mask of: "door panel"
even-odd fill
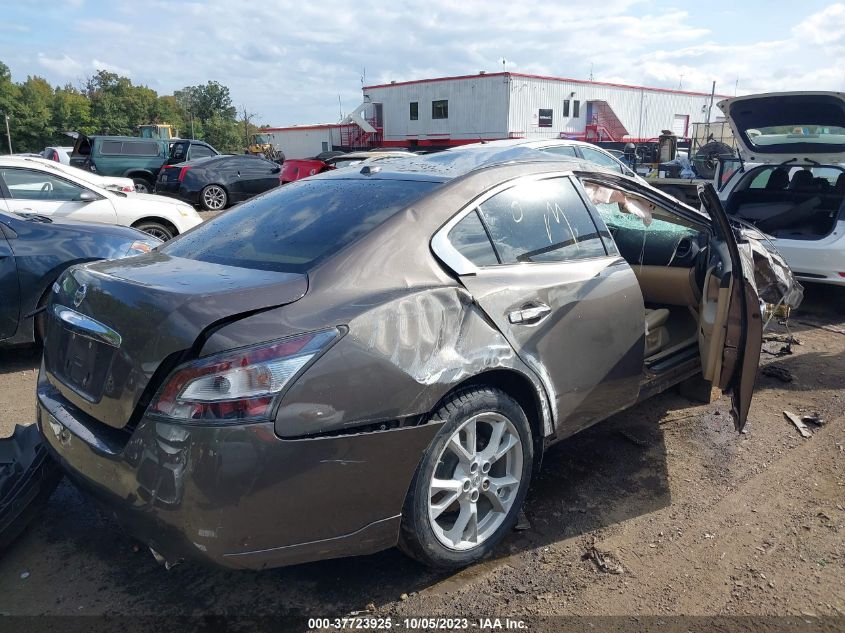
[[[12,337],[16,333],[20,316],[20,291],[15,259],[10,245],[3,233],[0,226],[0,340]]]
[[[754,283],[753,259],[741,251],[726,214],[712,185],[708,184],[699,188],[699,197],[718,230],[718,235],[711,246],[716,261],[712,263],[703,295],[702,311],[716,309],[715,328],[709,337],[705,336],[709,356],[706,360],[705,374],[709,370],[713,384],[731,394],[733,415],[736,428],[741,431],[746,423],[758,367],[762,342],[762,319],[759,300]],[[715,277],[719,280],[715,306],[711,289],[715,286]]]
[[[644,351],[644,306],[633,271],[622,258],[607,257],[588,260],[550,264],[518,265],[486,268],[471,276],[463,276],[461,280],[490,318],[500,329],[524,362],[534,369],[546,385],[556,410],[556,418],[567,433],[576,431],[633,403],[638,395]],[[519,321],[520,312],[536,317]]]
[[[2,170],[2,176],[9,194],[6,203],[10,211],[43,215],[50,217],[65,218],[80,221],[93,221],[114,224],[117,220],[114,209],[110,201],[105,198],[89,201],[77,200],[83,192],[94,193],[81,185],[45,172],[33,169],[8,168]]]
[[[572,433],[633,403],[637,399],[643,366],[645,325],[643,301],[635,275],[626,262],[615,253],[608,255],[598,228],[569,177],[532,178],[499,187],[482,198],[473,210],[443,227],[454,250],[451,254],[437,235],[433,243],[434,251],[455,270],[478,304],[501,331],[523,361],[533,369],[545,385],[553,405],[556,423],[562,435]]]

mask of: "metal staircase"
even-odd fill
[[[585,140],[589,142],[600,141],[622,141],[629,133],[621,121],[608,103],[603,100],[587,101],[588,121],[585,132]]]
[[[346,150],[362,150],[380,146],[383,136],[383,127],[377,127],[375,119],[367,119],[368,123],[373,127],[374,131],[370,132],[365,130],[356,123],[352,123],[344,124],[340,129],[340,146]]]

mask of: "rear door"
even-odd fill
[[[242,157],[238,168],[239,180],[241,181],[245,197],[250,197],[261,193],[278,184],[278,171],[273,174],[273,170],[279,166],[258,157]]]
[[[555,409],[557,422],[564,425],[566,432],[573,432],[632,404],[638,396],[644,351],[644,304],[634,272],[616,251],[610,239],[604,239],[582,197],[580,185],[567,176],[522,179],[492,190],[459,214],[436,235],[432,243],[435,253],[458,274],[462,283],[519,354],[545,384]]]
[[[704,377],[731,395],[734,423],[739,432],[745,427],[760,359],[763,326],[759,299],[754,281],[754,269],[753,256],[738,244],[735,234],[713,186],[709,184],[699,187],[699,198],[713,221],[716,237],[711,249],[722,252],[721,259],[728,258],[729,262],[721,261],[722,270],[716,267],[709,271],[703,292],[701,323],[707,322],[709,314],[718,329],[702,339],[702,358],[704,365]],[[708,293],[720,298],[708,305]],[[709,353],[708,348],[715,348],[717,353]]]

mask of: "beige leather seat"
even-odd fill
[[[645,308],[645,327],[646,337],[645,356],[648,357],[660,352],[669,342],[669,334],[668,330],[665,326],[670,313],[668,309],[663,308],[659,309],[651,309]]]

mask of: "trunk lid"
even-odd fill
[[[728,119],[739,145],[740,154],[745,161],[752,163],[780,163],[792,159],[796,162],[840,163],[845,162],[845,93],[831,92],[786,92],[782,93],[769,93],[737,97],[721,101],[718,106]]]
[[[130,422],[136,407],[148,388],[153,391],[174,365],[199,349],[201,335],[212,326],[229,322],[250,314],[294,302],[305,295],[308,286],[307,275],[241,268],[174,257],[155,252],[137,257],[91,264],[76,268],[65,274],[55,286],[50,306],[44,357],[48,379],[72,404],[101,422],[120,429]]]

